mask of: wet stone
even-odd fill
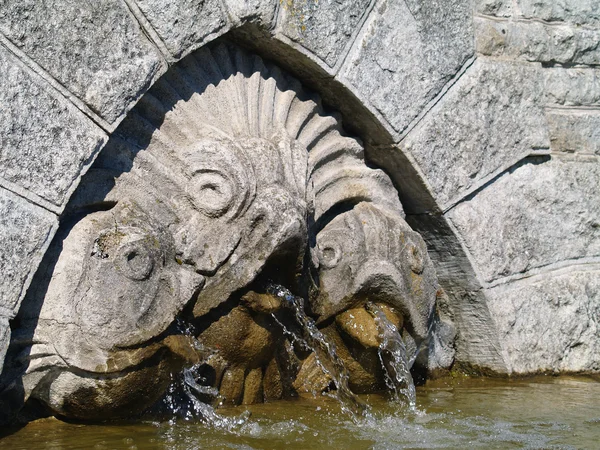
[[[131,417],[160,399],[172,381],[171,375],[183,372],[184,388],[196,413],[202,413],[201,401],[212,401],[218,392],[228,404],[255,403],[267,398],[292,396],[296,368],[313,353],[318,371],[330,374],[324,386],[314,366],[306,366],[308,390],[331,390],[344,410],[357,417],[367,408],[350,389],[346,363],[306,311],[327,321],[364,295],[404,312],[411,340],[426,338],[438,284],[422,238],[406,224],[395,188],[383,171],[370,167],[364,160],[364,150],[360,142],[344,135],[339,120],[322,110],[318,97],[308,98],[299,82],[268,62],[226,42],[189,56],[153,85],[107,146],[108,153],[98,159],[64,216],[64,226],[49,251],[19,316],[19,331],[32,337],[23,344],[31,349],[19,375],[25,395],[47,406],[51,414],[82,420]],[[297,296],[310,288],[304,276],[318,272],[322,289],[305,300]],[[43,386],[38,383],[51,370],[53,379]],[[340,205],[354,204],[350,211],[340,211]],[[17,361],[11,357],[7,367],[15,368]],[[378,329],[371,326],[371,342]]]

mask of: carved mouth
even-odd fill
[[[335,316],[334,321],[337,330],[344,339],[352,348],[361,348],[365,350],[381,348],[385,331],[382,327],[388,327],[388,332],[396,330],[406,348],[406,356],[410,366],[412,366],[418,355],[423,339],[416,335],[410,316],[404,315],[399,308],[388,303],[379,301],[373,302],[367,300],[348,308]],[[381,323],[377,318],[378,310],[381,314],[385,323]]]
[[[338,329],[345,335],[364,346],[366,348],[377,347],[381,344],[380,330],[375,320],[373,311],[368,308],[368,302],[360,306],[350,308],[335,316],[335,322]],[[399,331],[403,330],[404,317],[392,307],[386,304],[378,303],[377,306],[384,312],[390,323]]]

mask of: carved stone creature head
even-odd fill
[[[249,285],[270,259],[286,257],[290,260],[286,270],[293,272],[299,268],[307,239],[307,224],[308,207],[305,199],[306,167],[306,152],[296,148],[286,135],[282,133],[269,139],[257,138],[240,139],[235,145],[237,158],[223,165],[222,175],[216,175],[212,161],[225,158],[223,145],[212,148],[218,158],[210,159],[205,148],[195,148],[185,157],[189,162],[198,161],[193,166],[198,185],[188,185],[188,193],[209,205],[231,202],[233,212],[224,220],[218,221],[204,214],[195,214],[177,233],[184,263],[193,264],[199,272],[207,275],[207,283],[197,298],[193,312],[196,317],[204,315],[224,301],[235,291]],[[215,247],[219,243],[222,249],[218,255],[211,255],[208,249]],[[228,172],[240,171],[240,178],[236,180],[228,179]],[[229,198],[222,193],[231,193]]]
[[[67,363],[82,370],[93,371],[109,370],[110,360],[107,352],[121,348],[134,348],[163,333],[183,307],[203,285],[204,277],[194,271],[192,266],[177,264],[173,235],[135,204],[124,200],[109,211],[99,211],[86,216],[76,223],[65,237],[39,317],[38,335],[44,333],[46,325],[61,330],[54,337],[54,346]],[[99,368],[101,360],[106,360],[106,367]]]
[[[350,211],[338,215],[317,234],[313,257],[319,268],[319,294],[311,303],[311,310],[323,321],[348,309],[363,304],[368,301],[385,303],[395,308],[401,315],[414,338],[424,339],[427,335],[438,288],[437,279],[424,242],[420,235],[413,231],[399,215],[388,212],[369,203],[360,203]]]
[[[44,402],[54,413],[75,418],[105,418],[130,414],[145,408],[156,400],[156,393],[166,389],[172,370],[186,362],[197,360],[186,337],[168,336],[166,332],[174,319],[204,283],[204,277],[194,271],[193,267],[177,264],[174,240],[169,231],[133,201],[123,201],[108,211],[99,211],[87,215],[59,234],[50,252],[56,257],[49,279],[28,353],[29,366],[23,382],[26,392]],[[31,295],[42,294],[34,289]]]
[[[104,201],[117,202],[111,209],[87,214],[75,223],[62,242],[44,300],[33,341],[47,343],[43,348],[34,344],[31,357],[35,359],[37,350],[56,356],[61,363],[31,394],[51,407],[54,413],[84,419],[129,414],[152,404],[164,391],[172,373],[178,371],[183,363],[199,362],[201,355],[181,348],[189,343],[170,326],[188,304],[194,317],[200,317],[228,299],[233,292],[249,284],[272,255],[288,255],[292,260],[290,268],[293,272],[302,256],[307,238],[305,193],[306,151],[292,153],[291,142],[283,135],[270,140],[255,138],[238,143],[225,137],[206,136],[191,146],[178,148],[160,163],[147,155],[138,155],[131,170],[119,177]],[[302,168],[299,183],[287,157],[297,154]],[[107,178],[105,169],[98,169],[94,176],[96,181]],[[154,388],[142,391],[145,396],[133,395],[141,385]]]
[[[386,316],[390,326],[398,330],[406,348],[408,364],[412,365],[431,332],[435,302],[439,287],[423,239],[411,229],[399,214],[379,207],[369,202],[363,202],[333,218],[316,236],[316,242],[312,250],[312,258],[319,274],[319,293],[310,303],[311,310],[325,326],[324,332],[334,343],[349,372],[349,384],[357,394],[386,389],[385,376],[381,366],[387,353],[380,353],[380,345],[385,344],[381,326],[373,311],[373,305]],[[303,367],[301,373],[310,370]],[[334,317],[334,321],[327,320]]]

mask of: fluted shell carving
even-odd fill
[[[277,307],[250,291],[256,279],[267,276],[280,283],[294,283],[302,273],[310,272],[315,288],[307,308],[320,322],[370,299],[396,307],[415,338],[424,338],[435,298],[436,282],[422,239],[406,225],[398,195],[385,172],[366,166],[361,142],[344,134],[339,116],[325,112],[318,97],[307,93],[299,82],[270,63],[235,46],[222,44],[199,50],[175,65],[145,94],[111,138],[69,204],[60,233],[36,282],[41,288],[31,290],[29,303],[41,305],[39,313],[23,314],[36,327],[32,337],[24,330],[21,343],[30,343],[26,389],[60,415],[82,418],[97,418],[143,410],[164,391],[175,368],[202,358],[191,354],[175,318],[191,318],[197,338],[206,345],[222,346],[220,357],[213,359],[221,389],[232,391],[252,373],[254,378],[278,372],[273,353],[279,339],[265,334],[263,347],[250,342],[248,355],[238,353],[252,332],[274,326],[255,317]],[[91,402],[86,389],[97,393]]]

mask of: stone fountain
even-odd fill
[[[318,98],[278,67],[234,45],[223,43],[198,50],[178,63],[146,93],[111,138],[73,196],[61,220],[61,227],[24,301],[5,364],[2,396],[10,406],[10,418],[22,410],[41,411],[72,419],[97,420],[138,415],[157,403],[183,369],[205,395],[203,402],[237,405],[276,400],[285,397],[343,389],[314,345],[302,346],[292,337],[306,332],[294,317],[300,312],[318,330],[318,341],[328,342],[340,361],[348,388],[356,394],[390,389],[390,379],[381,351],[383,336],[380,320],[386,320],[405,348],[406,363],[426,370],[435,353],[451,356],[451,335],[444,343],[432,338],[436,325],[435,298],[443,296],[422,238],[407,225],[396,189],[385,172],[366,163],[362,142],[345,134],[339,114],[325,111]]]

